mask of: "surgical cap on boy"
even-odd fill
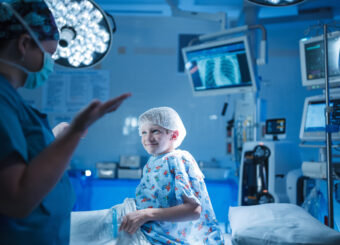
[[[173,109],[169,107],[156,107],[158,108],[153,108],[145,112],[141,115],[140,115],[138,120],[139,132],[140,136],[141,134],[141,126],[145,124],[154,124],[160,126],[164,128],[172,131],[176,131],[177,130],[179,134],[177,139],[174,145],[176,149],[181,144],[184,139],[186,135],[186,130],[182,121],[180,117],[177,112]]]
[[[43,0],[9,0],[4,2],[10,4],[13,9],[19,14],[36,35],[39,40],[59,40],[59,33],[53,16],[51,12],[46,4]],[[1,4],[2,0],[0,3],[0,39],[4,39],[8,40],[17,38],[22,34],[28,32],[25,28],[21,23],[14,15],[12,11],[2,3]]]

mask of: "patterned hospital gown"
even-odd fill
[[[182,194],[193,200],[200,205],[202,209],[200,218],[192,221],[177,222],[154,221],[145,223],[141,228],[142,232],[146,235],[147,239],[153,244],[184,244],[197,245],[204,244],[215,245],[224,244],[221,232],[218,225],[203,178],[204,177],[196,162],[189,152],[180,150],[176,150],[159,156],[151,156],[143,170],[143,176],[140,183],[136,189],[136,205],[138,210],[149,208],[166,208],[182,204]]]

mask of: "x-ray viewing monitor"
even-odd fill
[[[193,46],[186,47],[182,49],[185,66],[194,95],[213,95],[238,93],[255,92],[257,88],[255,79],[252,59],[250,50],[249,49],[248,40],[246,36],[239,37],[226,40],[211,42]]]
[[[315,37],[308,39],[301,39],[299,43],[300,53],[301,74],[302,78],[302,85],[307,87],[310,89],[325,88],[325,71],[324,46],[323,35]],[[340,85],[340,71],[339,67],[340,51],[340,32],[333,32],[328,34],[328,68],[329,84],[331,88]]]
[[[323,141],[326,139],[325,132],[325,110],[326,106],[325,99],[325,95],[317,96],[309,97],[305,98],[303,113],[300,129],[300,139],[304,141]],[[340,103],[340,97],[330,97],[330,106],[333,106],[334,102]],[[336,140],[340,140],[340,132],[332,133],[332,139]]]

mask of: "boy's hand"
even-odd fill
[[[130,234],[132,234],[136,232],[142,225],[148,221],[148,209],[142,209],[144,210],[139,210],[129,213],[125,216],[124,216],[120,226],[119,231],[123,231],[122,230]]]

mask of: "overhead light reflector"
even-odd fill
[[[113,33],[116,27],[113,19],[111,15],[114,28],[112,29],[106,13],[92,0],[45,0],[55,18],[60,34],[60,40],[56,51],[52,57],[54,58],[56,63],[65,67],[78,68],[84,68],[92,66],[96,64],[104,58],[108,53],[111,46]]]
[[[304,1],[305,0],[248,0],[249,2],[260,5],[265,6],[280,7],[284,6],[288,6],[300,3]]]

